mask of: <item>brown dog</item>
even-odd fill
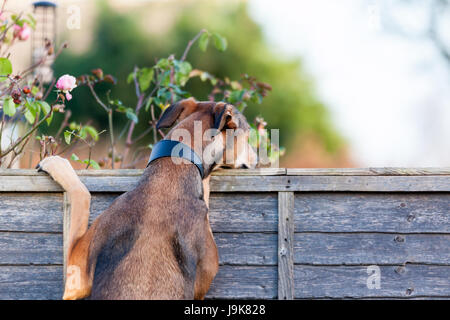
[[[232,155],[233,163],[227,165],[233,167],[254,167],[256,160],[254,152],[247,144],[249,127],[244,117],[233,106],[220,102],[197,102],[191,98],[176,103],[166,110],[158,123],[159,128],[171,127],[178,119],[178,124],[167,134],[166,139],[180,141],[179,132],[188,132],[194,137],[195,120],[201,124],[202,135],[209,129],[217,129],[219,133],[211,140],[198,143],[183,141],[200,156],[207,147],[212,151],[213,164],[203,161],[204,175],[203,181],[196,166],[191,162],[184,160],[179,164],[175,164],[170,157],[160,158],[149,164],[135,189],[125,193],[116,199],[107,210],[98,217],[88,230],[90,193],[81,182],[68,161],[57,156],[46,158],[38,165],[39,169],[50,174],[67,192],[71,206],[71,213],[68,245],[66,282],[63,299],[79,299],[87,297],[94,299],[203,299],[218,270],[218,252],[208,220],[209,175],[226,157]],[[226,129],[238,129],[233,149],[227,150],[225,135]]]

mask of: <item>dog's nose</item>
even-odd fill
[[[244,164],[243,164],[239,167],[242,169],[249,169],[248,165]]]

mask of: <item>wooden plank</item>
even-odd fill
[[[316,266],[296,265],[294,269],[296,287],[295,292],[295,298],[354,298],[377,297],[397,297],[404,298],[429,296],[430,297],[450,297],[450,266],[415,265],[397,266],[380,266],[380,289],[369,289],[367,285],[369,274],[366,266]]]
[[[212,175],[222,176],[223,175],[231,176],[236,175],[325,175],[450,175],[450,167],[371,167],[367,168],[280,168],[268,168],[246,169],[220,169],[212,173]],[[143,174],[144,169],[118,169],[112,170],[106,169],[104,170],[76,170],[77,174],[85,176],[139,176]],[[0,176],[24,176],[47,175],[44,173],[38,173],[33,169],[0,169]]]
[[[294,192],[279,192],[278,195],[278,299],[285,300],[292,300],[294,296],[294,252],[293,248],[294,242],[293,236],[294,232],[293,216],[294,202]]]
[[[212,192],[261,192],[284,191],[290,191],[287,181],[288,181],[288,177],[284,176],[212,176],[210,182],[210,188]]]
[[[295,254],[294,261],[298,264],[325,265],[359,265],[357,264],[368,265],[372,264],[381,265],[398,265],[407,263],[426,264],[439,264],[450,265],[450,234],[393,234],[361,233],[339,234],[315,233],[296,233],[294,237],[295,241],[294,250]]]
[[[277,296],[277,267],[262,266],[258,267],[242,266],[221,266],[217,275],[213,282],[209,291],[206,296],[207,299],[260,299],[275,299]]]
[[[62,295],[62,266],[0,266],[0,299],[61,299]],[[208,291],[207,298],[222,299],[240,298],[251,299],[271,299],[276,298],[276,267],[225,266],[221,266],[209,292]]]
[[[342,191],[365,192],[450,192],[450,176],[436,176],[295,176],[277,177],[281,180],[287,178],[287,185],[284,187],[292,191],[302,191],[306,192],[317,191]],[[283,184],[279,181],[273,188],[281,188]],[[240,185],[236,185],[235,188],[238,190]]]
[[[342,191],[385,192],[450,192],[450,177],[442,175],[430,176],[241,176],[211,176],[211,192],[252,192],[299,191],[305,192],[318,191]],[[0,179],[0,192],[16,191],[21,192],[62,192],[61,187],[48,176],[37,175],[35,176],[5,176]],[[91,192],[123,192],[133,189],[137,184],[139,177],[134,175],[124,176],[100,176],[87,175],[79,177]]]
[[[62,256],[62,234],[34,233],[0,232],[0,265],[11,265],[15,264],[24,265],[32,264],[51,265],[53,264],[62,265],[63,261]]]
[[[0,266],[0,299],[17,300],[38,300],[61,299],[63,291],[62,284],[62,266]]]
[[[219,251],[219,262],[222,266],[224,264],[243,265],[277,265],[277,234],[255,233],[214,233],[214,237]]]
[[[250,176],[270,176],[275,175],[273,176],[282,175],[286,175],[286,169],[284,168],[259,168],[255,169],[221,169],[212,172],[212,176],[243,176],[241,175]]]
[[[71,214],[70,216],[71,204],[67,192],[64,192],[63,197],[63,252],[63,286],[66,282],[67,266],[67,257],[69,241],[70,220]]]
[[[405,176],[414,175],[450,175],[450,167],[434,167],[412,168],[390,167],[373,167],[369,168],[286,168],[286,175],[310,175],[341,176],[339,175],[348,176],[360,175],[362,176],[373,175],[378,176],[407,175]]]
[[[404,233],[450,233],[450,193],[394,193],[390,194],[376,193],[303,193],[295,195],[295,212],[294,219],[296,232],[381,232]]]
[[[62,222],[63,218],[62,214],[63,198],[62,194],[54,193],[10,193],[0,193],[0,231],[22,231],[45,232],[62,232]]]

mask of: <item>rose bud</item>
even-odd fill
[[[22,89],[23,93],[27,94],[31,93],[31,91],[29,87],[27,86],[26,86]]]

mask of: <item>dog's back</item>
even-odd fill
[[[142,178],[137,188],[120,196],[97,220],[95,228],[102,231],[95,234],[89,254],[89,264],[95,268],[91,299],[193,299],[196,266],[198,258],[197,243],[204,241],[202,232],[199,227],[206,218],[207,208],[202,198],[201,180],[194,166],[176,166],[168,159],[161,159],[152,164],[155,170],[149,170]],[[194,179],[198,179],[198,188],[192,187]],[[176,176],[176,183],[167,184],[160,181],[173,181]],[[165,179],[161,179],[160,175],[164,175]]]

